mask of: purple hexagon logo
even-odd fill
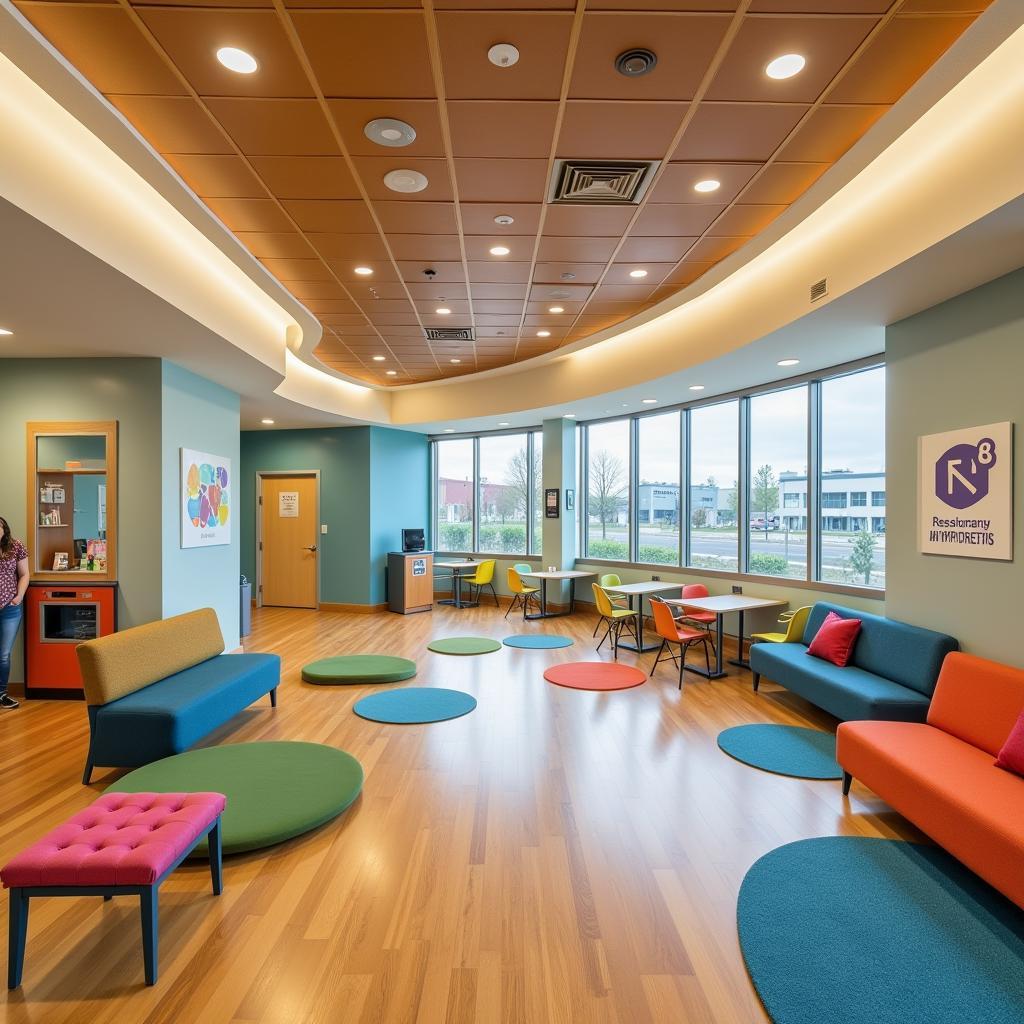
[[[950,507],[963,510],[976,504],[989,494],[989,473],[996,463],[996,446],[993,439],[984,437],[976,445],[958,444],[948,449],[935,462],[935,493],[937,498]]]

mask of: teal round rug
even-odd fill
[[[400,681],[414,676],[417,670],[415,662],[404,658],[371,654],[357,654],[329,657],[305,665],[302,670],[302,680],[319,685],[351,685],[385,683]]]
[[[476,708],[477,702],[473,696],[464,692],[447,689],[424,687],[411,687],[370,695],[357,702],[352,709],[361,717],[373,721],[391,724],[416,724],[442,721],[464,716]]]
[[[512,648],[533,649],[554,649],[572,646],[575,642],[570,638],[565,636],[538,634],[524,634],[506,637],[503,641],[504,645]]]
[[[105,792],[220,792],[228,798],[222,818],[222,841],[225,854],[264,848],[314,829],[345,811],[357,797],[363,785],[363,766],[350,754],[331,746],[305,742],[256,742],[224,745],[188,751],[135,769],[110,786]],[[206,855],[205,840],[196,851]]]
[[[842,777],[842,771],[835,759],[835,734],[802,727],[771,724],[751,724],[726,729],[718,735],[718,746],[728,755],[744,763],[771,773],[807,779],[838,779]]]
[[[498,642],[490,638],[478,637],[450,637],[433,640],[428,645],[428,649],[436,653],[467,656],[489,653],[500,650],[502,645]]]
[[[896,841],[853,837],[830,837],[798,841],[774,850],[753,864],[741,885],[737,911],[739,940],[749,974],[774,1024],[1019,1024],[1024,1018],[1024,913],[939,848]]]

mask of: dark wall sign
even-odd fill
[[[560,513],[559,492],[558,488],[545,489],[545,518],[559,518]]]

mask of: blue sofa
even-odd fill
[[[752,645],[749,656],[755,692],[763,675],[843,720],[871,719],[916,722],[924,722],[945,655],[958,649],[958,641],[951,636],[821,601],[812,607],[801,643],[760,643]],[[808,654],[807,649],[829,612],[863,620],[849,664],[843,668]]]
[[[223,654],[224,645],[215,611],[206,608],[83,643],[77,650],[88,708],[90,741],[83,781],[87,785],[94,767],[136,767],[186,750],[262,696],[269,694],[272,707],[276,705],[276,691],[281,677],[279,656],[259,653]]]

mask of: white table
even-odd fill
[[[607,593],[616,595],[623,594],[628,597],[630,609],[633,609],[633,597],[638,596],[636,611],[636,635],[639,639],[639,644],[634,644],[624,641],[620,641],[617,646],[640,653],[645,653],[659,649],[660,644],[649,646],[643,646],[643,596],[681,589],[681,584],[654,580],[636,583],[625,584],[604,588]]]
[[[567,570],[563,571],[547,571],[525,572],[519,573],[520,577],[541,580],[541,612],[530,615],[524,615],[525,619],[533,620],[543,618],[564,616],[574,613],[575,593],[575,583],[577,579],[596,576],[596,573],[576,570]],[[547,584],[549,580],[570,582],[570,599],[568,611],[551,613],[547,612],[547,600],[546,596]]]
[[[731,613],[737,613],[739,617],[739,659],[729,662],[740,667],[749,668],[749,663],[743,659],[744,622],[744,613],[750,611],[788,606],[789,601],[752,597],[741,595],[722,595],[710,597],[680,599],[665,599],[665,603],[672,606],[709,612],[716,614],[716,665],[714,673],[708,673],[698,667],[687,665],[688,670],[712,679],[724,676],[723,663],[724,615]]]
[[[451,604],[460,609],[464,606],[461,599],[461,586],[462,576],[469,571],[475,571],[483,562],[470,560],[461,560],[457,561],[434,561],[434,569],[447,569],[451,572],[453,598],[439,600],[438,604]]]

